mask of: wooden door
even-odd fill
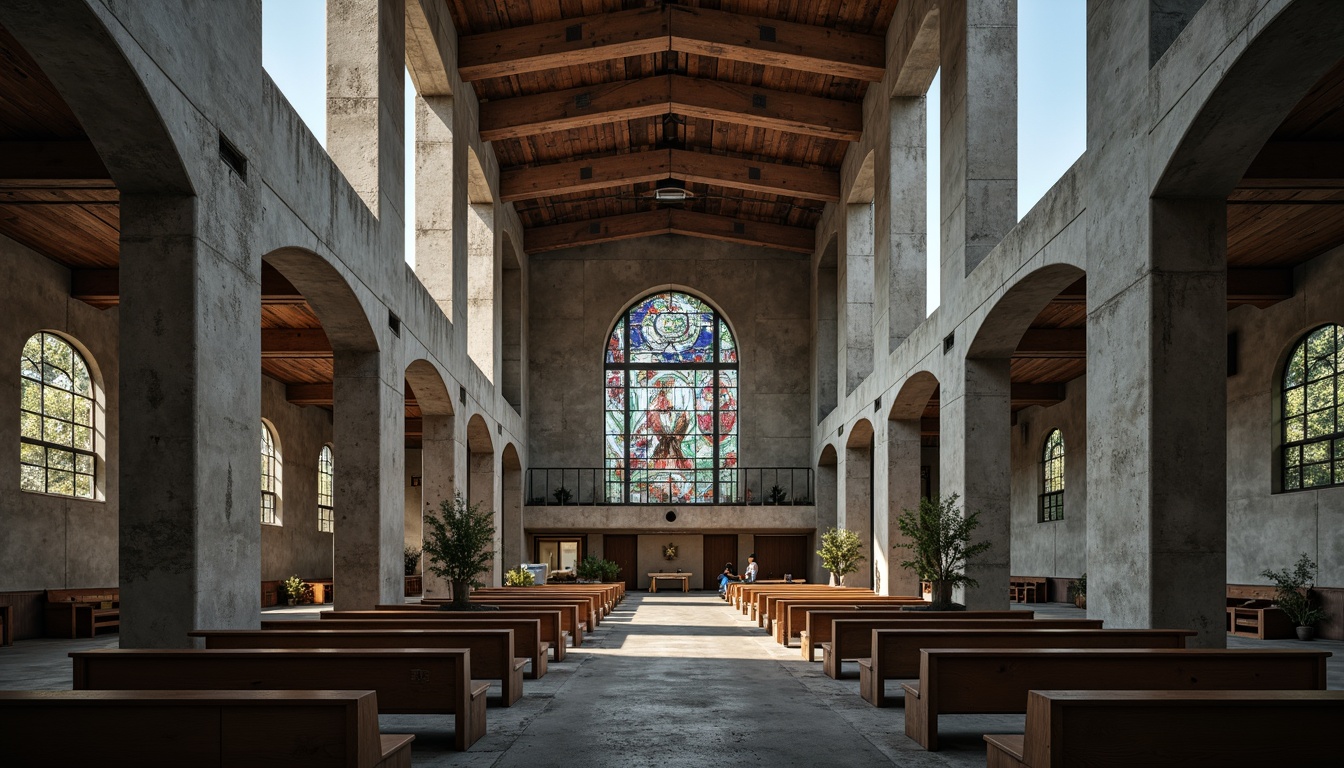
[[[725,535],[703,535],[703,588],[707,590],[718,590],[718,578],[726,563],[733,562],[735,571],[740,574],[746,563],[737,563],[737,534],[727,534]]]
[[[604,559],[610,560],[621,566],[620,577],[624,580],[627,591],[633,591],[638,589],[639,572],[638,568],[637,539],[635,535],[609,535],[603,536],[603,543]]]
[[[755,535],[754,540],[754,550],[759,567],[758,579],[782,579],[787,574],[791,574],[796,579],[803,579],[807,578],[809,557],[808,546],[808,535]]]

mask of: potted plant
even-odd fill
[[[616,562],[603,559],[601,563],[602,570],[601,579],[604,582],[616,582],[622,569]]]
[[[786,503],[788,498],[788,493],[781,486],[776,484],[771,488],[766,500],[766,504],[777,505]]]
[[[603,559],[590,555],[580,562],[575,570],[580,581],[598,582],[616,581],[621,571],[621,567],[613,561]]]
[[[557,504],[562,505],[568,504],[572,498],[572,493],[566,487],[562,486],[553,491],[553,496],[556,500]]]
[[[956,504],[958,496],[954,494],[943,500],[921,498],[919,510],[903,510],[897,522],[900,531],[907,541],[896,543],[893,547],[911,550],[911,558],[900,563],[902,567],[914,570],[920,579],[931,583],[932,590],[930,610],[944,610],[953,606],[952,591],[957,586],[978,586],[978,582],[966,575],[965,570],[969,561],[989,549],[992,543],[984,541],[971,544],[971,534],[979,524],[978,510],[965,514]]]
[[[1086,609],[1087,595],[1087,577],[1085,571],[1080,577],[1070,582],[1068,589],[1068,598],[1079,608]]]
[[[292,606],[297,604],[302,598],[304,593],[305,583],[297,575],[293,575],[280,583],[281,588],[287,596],[287,604]]]
[[[820,557],[823,565],[832,575],[832,582],[843,587],[845,576],[858,570],[859,564],[867,558],[861,554],[862,544],[857,534],[846,529],[831,528],[822,535],[821,549],[816,552]]]
[[[470,588],[483,585],[476,578],[490,567],[493,555],[492,547],[495,530],[492,513],[481,509],[481,504],[467,504],[459,492],[451,501],[442,500],[438,513],[431,512],[424,517],[425,530],[424,549],[430,571],[452,583],[452,610],[470,610]]]
[[[414,576],[416,572],[422,552],[420,548],[408,545],[404,547],[404,570],[406,576]]]
[[[535,585],[535,578],[530,570],[520,567],[516,567],[505,572],[504,580],[505,586],[512,587],[530,587]]]
[[[1266,569],[1260,575],[1273,581],[1277,592],[1275,603],[1296,626],[1296,633],[1299,640],[1309,641],[1315,638],[1315,625],[1329,617],[1322,609],[1312,605],[1312,591],[1318,571],[1316,563],[1303,553],[1291,571],[1285,568],[1277,571]]]

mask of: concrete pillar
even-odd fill
[[[884,515],[880,507],[877,518],[887,529],[888,557],[892,563],[889,574],[884,580],[887,595],[920,595],[920,579],[913,570],[901,568],[899,563],[913,554],[908,550],[894,548],[895,543],[908,540],[898,532],[897,519],[905,509],[918,510],[921,494],[921,427],[919,419],[888,420],[885,445],[886,483],[887,507]]]
[[[886,203],[878,209],[878,232],[885,236],[885,246],[879,242],[879,247],[887,256],[887,287],[888,352],[896,350],[926,318],[926,258],[927,254],[926,191],[926,102],[923,96],[893,98],[890,103],[888,148],[889,160],[886,169],[879,167],[879,174],[886,173]]]
[[[336,511],[334,553],[335,606],[339,610],[372,609],[375,604],[402,602],[404,594],[402,550],[404,539],[404,381],[402,367],[384,364],[380,352],[335,351],[333,447],[335,464],[334,499]]]
[[[496,460],[493,451],[470,451],[468,459],[468,489],[467,500],[469,504],[480,504],[482,510],[491,512],[494,517],[496,530],[491,569],[479,577],[485,584],[497,586],[502,583],[502,571],[499,566],[503,562],[500,541],[502,526],[502,520],[499,490],[496,486]]]
[[[206,215],[199,198],[123,195],[121,202],[121,304],[119,311],[120,486],[119,575],[121,594],[121,648],[191,647],[186,632],[199,628],[255,628],[260,608],[258,583],[260,563],[259,499],[260,378],[237,375],[236,360],[256,360],[260,350],[257,254],[248,253],[243,242],[206,243],[196,217]]]
[[[502,358],[496,348],[500,340],[496,330],[499,326],[496,297],[500,295],[500,271],[497,266],[498,250],[496,240],[494,207],[492,203],[473,203],[468,208],[468,292],[467,347],[470,358],[491,382],[499,381],[497,365]]]
[[[942,227],[941,276],[944,298],[956,287],[1017,222],[1017,4],[1016,0],[944,0],[939,7],[941,75],[941,207]]]
[[[404,145],[405,0],[327,0],[327,151],[343,174],[378,219],[395,234],[395,241],[402,241],[405,166]]]
[[[524,544],[523,509],[523,471],[519,468],[504,467],[502,487],[501,542],[501,554],[503,570],[508,570],[523,562],[530,562],[530,555],[526,550]]]
[[[966,513],[978,510],[980,525],[973,533],[972,542],[989,541],[993,546],[968,564],[966,574],[978,582],[978,587],[967,587],[961,600],[971,610],[1006,609],[1011,550],[1011,436],[1009,359],[964,359],[964,373],[945,382],[940,395],[940,494],[944,498],[957,493],[959,504]]]
[[[838,290],[837,269],[833,252],[828,263],[825,257],[817,270],[815,304],[814,372],[816,383],[816,415],[818,423],[834,410],[838,403],[839,352],[838,347]]]
[[[812,572],[806,577],[814,583],[826,583],[830,576],[821,563],[820,557],[814,553],[821,545],[820,538],[821,534],[837,525],[838,489],[838,478],[837,465],[832,458],[831,463],[822,463],[817,466],[815,475],[816,497],[816,527],[817,535],[814,542],[812,562]]]
[[[838,475],[844,479],[844,485],[838,497],[837,512],[837,527],[855,532],[862,543],[862,553],[865,559],[856,572],[846,575],[845,586],[873,587],[872,514],[872,451],[871,444],[843,449],[839,460]]]
[[[422,515],[439,514],[441,502],[451,501],[457,490],[457,463],[458,449],[455,434],[454,415],[431,415],[425,414],[422,422],[423,428],[421,457],[422,467]],[[424,593],[426,597],[448,598],[451,594],[450,586],[446,580],[432,573],[427,555],[422,563]]]
[[[454,173],[453,98],[448,96],[416,96],[415,139],[415,272],[447,318],[454,318],[454,260],[453,231],[454,192],[462,192]]]
[[[852,393],[874,370],[873,326],[874,262],[874,236],[873,205],[868,202],[847,204],[843,255],[845,294],[843,326],[845,335],[845,370],[846,394]]]
[[[505,401],[514,407],[515,411],[522,413],[524,372],[525,372],[524,333],[525,326],[524,313],[525,308],[523,271],[517,264],[518,257],[515,251],[509,255],[515,265],[511,267],[506,259],[502,272],[500,305],[501,345],[501,393]]]

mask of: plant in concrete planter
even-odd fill
[[[505,572],[504,580],[505,586],[512,587],[530,587],[535,585],[535,578],[530,570],[520,567],[516,567]]]
[[[1071,601],[1079,608],[1086,608],[1087,592],[1087,576],[1084,571],[1079,578],[1071,581],[1068,588],[1068,595]]]
[[[471,587],[483,586],[477,577],[490,567],[493,555],[492,547],[495,530],[492,512],[481,510],[481,504],[467,504],[459,492],[451,501],[442,500],[438,513],[431,512],[424,517],[425,532],[424,549],[429,571],[452,583],[453,609],[463,610],[469,608]]]
[[[777,505],[786,503],[788,498],[788,492],[778,485],[773,485],[766,499],[766,504]]]
[[[561,486],[554,491],[552,495],[556,500],[557,504],[562,505],[568,504],[572,498],[572,494],[570,490],[563,486]]]
[[[971,544],[971,534],[979,524],[978,510],[965,514],[956,504],[958,496],[954,494],[943,500],[921,498],[919,510],[903,510],[896,524],[906,540],[893,547],[911,550],[911,558],[900,563],[902,567],[914,570],[921,580],[932,582],[931,610],[938,610],[952,606],[952,590],[959,586],[978,586],[977,582],[965,574],[967,563],[990,548],[991,543],[986,541]]]
[[[287,596],[287,605],[296,605],[302,599],[304,594],[305,584],[296,574],[282,581],[280,585],[281,589]]]
[[[1303,553],[1291,571],[1285,568],[1277,571],[1266,569],[1260,575],[1273,581],[1277,591],[1276,604],[1295,625],[1299,640],[1314,640],[1315,625],[1329,617],[1322,609],[1312,605],[1312,589],[1318,572],[1317,565],[1307,554]]]
[[[821,548],[817,553],[821,559],[823,567],[833,575],[837,584],[843,586],[845,576],[858,570],[860,563],[867,559],[861,554],[862,543],[857,534],[846,529],[831,528],[822,535]]]
[[[616,582],[622,569],[616,562],[605,559],[601,561],[602,565],[602,571],[601,580],[604,582]]]
[[[419,547],[409,546],[404,546],[403,556],[404,554],[404,571],[406,576],[414,576],[418,567],[422,552]]]
[[[578,565],[576,571],[579,580],[595,582],[616,581],[622,568],[616,563],[612,561],[598,558],[590,555],[584,558]]]

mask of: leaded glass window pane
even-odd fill
[[[318,531],[331,533],[334,529],[334,487],[333,456],[330,446],[325,446],[320,450],[318,466]]]
[[[260,447],[261,479],[260,516],[262,524],[278,525],[277,488],[277,454],[273,436],[269,426],[263,422],[263,427]]]
[[[1282,490],[1295,490],[1336,485],[1344,481],[1344,427],[1341,422],[1340,403],[1344,396],[1344,377],[1340,377],[1341,345],[1344,341],[1344,328],[1327,324],[1308,333],[1291,352],[1283,372],[1281,405],[1283,446],[1281,472]]]
[[[1064,469],[1064,443],[1061,430],[1055,429],[1048,434],[1043,449],[1041,469],[1042,479],[1038,520],[1044,522],[1063,519],[1063,495],[1065,482]]]
[[[95,476],[94,392],[87,364],[80,353],[64,338],[55,334],[43,332],[30,337],[24,346],[20,362],[20,487],[27,491],[93,499],[96,491]]]

